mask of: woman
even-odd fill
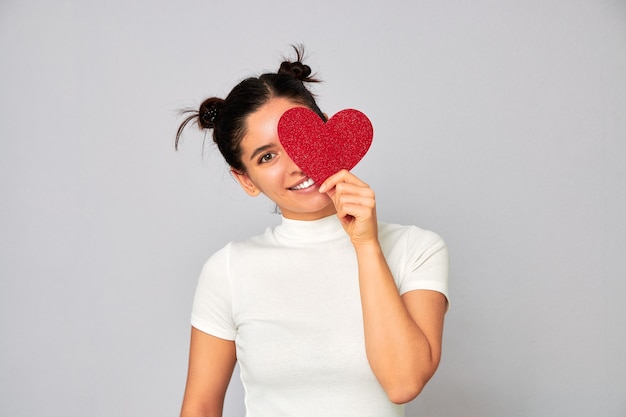
[[[181,416],[221,416],[224,397],[235,363],[239,360],[248,416],[362,416],[383,417],[404,415],[403,405],[417,396],[439,365],[444,317],[447,306],[448,256],[446,246],[436,234],[414,227],[377,223],[375,194],[367,184],[348,171],[340,171],[318,185],[297,167],[278,142],[277,123],[282,114],[293,107],[307,107],[326,120],[304,83],[315,82],[298,49],[296,62],[283,62],[277,72],[243,80],[225,99],[209,98],[178,129],[176,146],[186,125],[195,120],[202,129],[213,129],[213,138],[243,190],[253,197],[263,193],[277,205],[282,215],[282,224],[246,241],[229,244],[207,260],[200,277],[193,306],[189,369]]]

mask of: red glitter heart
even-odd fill
[[[320,185],[325,179],[343,169],[350,170],[364,157],[370,146],[373,138],[373,127],[367,116],[358,110],[346,109],[337,113],[325,123],[321,119],[316,113],[307,108],[301,107],[296,107],[285,111],[278,123],[278,134],[280,142],[287,153],[299,168]]]

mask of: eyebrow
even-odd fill
[[[274,147],[276,145],[272,144],[265,144],[267,145],[263,145],[255,149],[252,153],[250,157],[250,160],[252,160],[259,154],[265,151]]]

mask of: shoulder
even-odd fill
[[[275,236],[273,228],[269,227],[262,233],[240,241],[232,241],[227,244],[225,248],[232,254],[240,255],[275,246],[276,242]]]
[[[204,268],[209,268],[213,266],[223,266],[230,263],[232,259],[241,259],[241,257],[254,254],[263,249],[272,247],[275,243],[273,229],[268,227],[264,233],[239,241],[231,241],[210,256],[204,265]]]
[[[449,255],[447,247],[443,239],[435,232],[415,226],[406,226],[394,224],[380,224],[379,229],[379,239],[382,248],[399,290],[401,294],[414,290],[430,290],[439,292],[448,298]]]
[[[446,244],[440,235],[432,231],[412,225],[405,225],[393,224],[381,222],[379,225],[379,240],[383,248],[388,250],[395,249],[401,249],[414,251],[429,250],[440,250],[446,248]]]

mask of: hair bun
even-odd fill
[[[198,123],[201,128],[207,129],[211,129],[215,128],[216,122],[220,115],[220,111],[224,101],[223,99],[212,97],[213,98],[206,99],[200,106],[198,113]]]
[[[293,76],[296,79],[302,82],[319,82],[319,80],[311,76],[312,72],[311,68],[307,65],[302,63],[305,53],[302,45],[292,45],[293,48],[296,54],[295,60],[291,61],[285,59],[281,64],[276,74],[285,74]]]
[[[312,72],[310,67],[298,61],[296,62],[290,62],[286,61],[281,63],[281,65],[278,71],[278,74],[287,74],[291,75],[297,79],[301,81],[309,81],[311,73]]]

